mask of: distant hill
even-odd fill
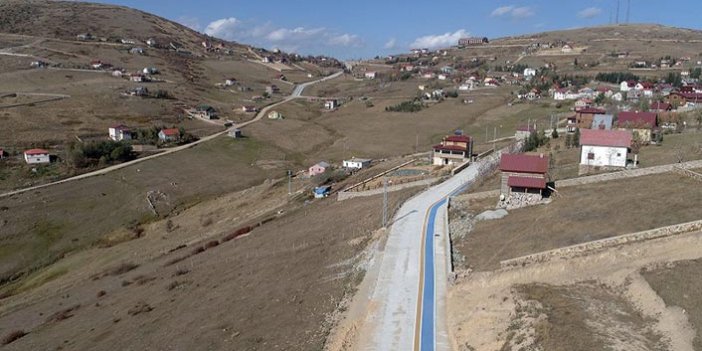
[[[123,38],[135,39],[143,42],[150,38],[166,40],[176,38],[184,43],[191,49],[193,44],[203,40],[205,36],[177,23],[152,14],[121,6],[78,2],[60,1],[20,0],[5,0],[0,3],[0,32],[70,40],[74,40],[77,34],[84,33],[90,33],[96,37],[116,39]]]

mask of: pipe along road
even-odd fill
[[[372,262],[367,277],[370,283],[365,296],[359,297],[367,309],[359,330],[359,350],[388,350],[445,351],[450,349],[446,312],[446,298],[448,279],[451,269],[448,232],[448,198],[462,192],[477,178],[480,166],[487,158],[474,163],[464,170],[442,183],[432,187],[405,202],[394,217],[387,240],[376,261]]]

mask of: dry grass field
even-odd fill
[[[702,302],[699,300],[702,295],[702,284],[698,278],[700,270],[702,267],[702,260],[696,259],[697,260],[679,261],[668,264],[664,266],[650,267],[642,270],[641,274],[656,292],[663,300],[667,306],[678,308],[682,308],[688,316],[689,322],[694,329],[696,334],[693,343],[695,350],[702,349]]]
[[[696,181],[674,174],[665,174],[598,183],[562,189],[550,204],[513,210],[503,219],[477,222],[472,230],[462,239],[455,243],[455,248],[466,260],[467,266],[474,270],[491,270],[499,267],[499,261],[538,252],[618,235],[660,227],[699,219],[698,205],[702,202],[702,191]]]
[[[201,203],[169,217],[143,225],[139,236],[115,233],[113,241],[68,255],[50,267],[33,275],[18,288],[19,294],[4,299],[0,312],[0,335],[4,336],[20,329],[29,334],[3,348],[9,350],[53,348],[104,350],[139,348],[231,349],[242,350],[282,349],[287,350],[320,350],[333,323],[335,311],[363,277],[362,253],[370,241],[379,239],[381,197],[337,202],[331,199],[309,203],[287,202],[285,182],[260,186]],[[255,229],[248,235],[232,240],[228,236],[239,228],[279,212],[278,218]],[[390,194],[390,207],[395,210],[412,192]]]
[[[216,196],[260,184],[268,178],[282,178],[285,170],[292,166],[281,151],[254,138],[236,139],[222,137],[187,150],[116,171],[110,174],[58,185],[35,191],[0,199],[3,249],[0,255],[0,271],[4,279],[18,272],[27,272],[50,262],[75,249],[88,247],[104,235],[120,228],[128,227],[153,220],[153,214],[149,209],[146,198],[149,191],[160,191],[164,196],[157,201],[158,213],[163,216]]]

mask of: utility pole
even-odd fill
[[[387,182],[387,177],[383,177],[383,213],[382,222],[383,228],[387,228],[387,212],[388,212],[387,208],[388,204],[387,190],[388,180]]]
[[[494,151],[496,146],[497,132],[497,126],[495,126],[494,131],[493,145],[493,149]]]
[[[292,195],[292,189],[291,182],[292,172],[291,170],[287,170],[288,186],[288,195]]]
[[[489,139],[488,134],[488,126],[486,126],[486,135],[485,142],[487,143]]]
[[[418,153],[418,134],[416,134],[415,147],[415,154]]]

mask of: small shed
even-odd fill
[[[278,120],[283,119],[283,115],[277,111],[273,111],[268,114],[268,118],[274,120]]]
[[[357,158],[353,157],[352,159],[346,160],[343,161],[343,166],[344,168],[353,169],[360,169],[368,167],[371,163],[371,159],[365,159]]]
[[[315,198],[324,198],[329,196],[331,192],[331,186],[318,186],[320,187],[315,187],[313,192]]]
[[[242,135],[242,131],[240,129],[236,128],[237,129],[233,129],[228,132],[228,136],[232,138],[240,138],[244,135]]]

